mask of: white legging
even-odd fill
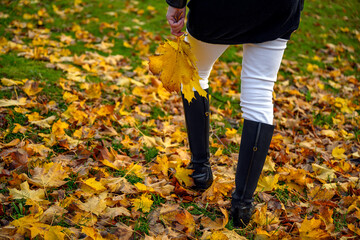
[[[241,77],[241,104],[244,119],[270,124],[273,125],[273,106],[272,95],[274,84],[277,78],[277,74],[280,66],[283,54],[286,47],[287,40],[279,38],[275,40],[256,44],[243,44],[243,57]],[[197,66],[200,78],[200,84],[203,89],[209,88],[209,76],[214,63],[230,45],[211,44],[200,41],[194,38],[188,34],[185,40],[189,42],[196,57],[197,61]]]

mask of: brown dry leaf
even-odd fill
[[[129,210],[123,207],[116,207],[112,208],[108,207],[105,211],[103,215],[103,216],[108,217],[113,219],[114,218],[118,216],[127,216],[129,217],[131,215]]]
[[[229,218],[227,210],[223,208],[220,208],[220,209],[224,216],[224,218],[218,218],[213,221],[208,217],[202,217],[201,220],[201,224],[204,228],[205,229],[215,230],[219,230],[224,228],[228,222]]]
[[[135,187],[126,180],[125,178],[121,177],[116,178],[112,177],[107,177],[109,178],[105,178],[101,179],[101,183],[107,187],[111,192],[119,193],[121,192],[127,194],[133,194],[137,192]]]
[[[105,192],[98,196],[94,196],[88,199],[87,199],[85,203],[83,203],[80,201],[77,202],[77,206],[82,210],[92,213],[98,216],[102,214],[105,210],[107,207],[106,201],[105,198],[107,197],[107,193]]]
[[[171,92],[174,91],[179,92],[181,84],[185,99],[190,103],[194,96],[193,89],[194,88],[198,91],[200,95],[206,97],[206,92],[201,87],[199,83],[200,78],[197,72],[194,56],[191,52],[189,44],[184,41],[184,36],[178,38],[178,42],[175,42],[168,40],[159,46],[157,50],[157,55],[149,57],[149,67],[151,72],[156,75],[161,75],[159,77],[163,84],[164,88]]]

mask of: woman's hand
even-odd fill
[[[176,36],[180,36],[184,34],[184,32],[182,32],[182,28],[184,27],[185,18],[186,14],[186,7],[179,9],[169,6],[168,9],[166,17],[170,26],[171,30],[171,34],[175,35]]]

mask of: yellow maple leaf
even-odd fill
[[[52,122],[57,118],[55,116],[51,116],[47,118],[42,120],[30,121],[30,124],[34,124],[42,128],[48,128],[52,127],[49,125],[53,123]]]
[[[98,216],[99,215],[107,208],[105,197],[106,197],[106,194],[102,194],[98,197],[99,196],[94,196],[88,199],[87,200],[84,204],[80,200],[77,205],[80,209],[94,214]]]
[[[66,234],[63,231],[66,229],[60,226],[50,226],[48,230],[49,231],[44,232],[44,240],[61,240],[65,239]]]
[[[317,175],[316,177],[325,181],[329,180],[330,181],[336,178],[335,172],[334,170],[329,168],[325,165],[319,165],[315,163],[313,163],[312,166],[313,169],[315,174]]]
[[[34,112],[30,114],[26,114],[26,117],[28,117],[28,119],[30,122],[34,121],[38,121],[44,118],[40,115],[39,114],[38,112]]]
[[[59,163],[55,163],[51,162],[46,164],[42,167],[35,167],[32,175],[30,179],[26,174],[23,173],[22,176],[30,182],[30,183],[42,188],[47,187],[59,187],[66,183],[67,182],[63,180],[69,177],[65,169],[63,169],[62,165]]]
[[[157,55],[151,56],[149,58],[149,69],[153,74],[158,75],[165,89],[166,89],[170,92],[174,91],[179,92],[182,83],[182,91],[189,104],[194,96],[193,87],[202,96],[206,97],[207,93],[201,88],[199,81],[200,78],[197,71],[195,62],[196,60],[193,54],[192,55],[190,44],[184,41],[184,36],[178,38],[177,42],[168,40],[160,45],[157,49]]]
[[[26,181],[20,184],[20,186],[21,190],[13,189],[9,189],[10,197],[11,195],[13,199],[30,199],[34,201],[43,201],[45,197],[45,193],[44,189],[30,190],[29,185],[27,181]]]
[[[78,96],[69,92],[65,92],[63,95],[63,99],[67,102],[65,103],[70,103],[78,100],[79,99]]]
[[[0,107],[18,106],[26,105],[26,98],[20,98],[17,100],[12,100],[4,99],[0,99]]]
[[[273,213],[269,210],[267,204],[264,204],[261,208],[256,210],[253,216],[253,221],[259,225],[262,226],[264,226],[272,224],[279,223],[280,221],[278,217],[278,214],[274,213]]]
[[[335,147],[332,151],[332,156],[337,159],[346,159],[347,157],[344,153],[345,151],[346,150],[340,147]]]
[[[321,229],[321,225],[322,221],[319,219],[311,218],[313,219],[309,220],[308,221],[307,216],[302,223],[300,229],[299,227],[300,238],[306,240],[320,239],[324,239],[331,236],[326,231]]]
[[[278,187],[277,185],[279,177],[279,175],[277,174],[273,175],[268,175],[270,176],[261,175],[257,186],[256,191],[260,192],[261,191],[270,191],[277,188]]]
[[[193,185],[193,179],[188,175],[192,174],[193,170],[184,168],[180,166],[177,166],[175,169],[175,176],[179,182],[185,184],[185,186],[189,187]]]
[[[156,159],[157,164],[152,167],[152,168],[155,172],[156,173],[161,173],[166,177],[168,177],[169,164],[168,157],[165,155],[160,156],[158,155]]]
[[[360,229],[353,224],[348,224],[348,227],[350,230],[358,235],[360,235]]]
[[[61,136],[65,135],[65,131],[63,131],[69,127],[69,125],[65,122],[63,122],[59,119],[56,123],[53,124],[52,129],[52,133],[57,136]]]
[[[26,81],[23,87],[23,91],[29,96],[33,96],[40,92],[44,88],[39,88],[39,82],[34,81],[30,80]]]
[[[99,84],[93,83],[95,84],[90,84],[88,88],[85,91],[87,95],[88,98],[93,99],[97,99],[101,97],[102,91],[101,91],[103,84]]]
[[[135,212],[136,211],[140,209],[145,213],[150,211],[151,207],[153,203],[153,201],[151,200],[149,195],[145,194],[144,194],[140,196],[140,198],[132,200]]]
[[[1,81],[1,83],[5,86],[21,85],[25,84],[21,81],[18,81],[6,78],[2,78]]]
[[[106,189],[102,183],[95,180],[95,178],[90,178],[82,182],[85,184],[90,187],[96,191],[101,191],[99,192],[106,190]]]
[[[95,228],[91,227],[83,227],[81,232],[85,234],[91,238],[93,240],[105,240],[101,235]]]

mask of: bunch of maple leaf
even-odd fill
[[[284,59],[278,83],[275,87],[275,114],[276,130],[257,190],[256,201],[257,205],[251,224],[245,229],[233,229],[227,212],[233,188],[237,153],[230,148],[238,145],[242,136],[236,128],[242,124],[241,115],[237,108],[239,96],[235,78],[239,79],[241,65],[237,63],[220,61],[215,64],[211,84],[212,93],[227,96],[228,101],[211,100],[213,104],[220,102],[221,107],[212,107],[212,126],[210,142],[213,152],[211,161],[215,177],[214,183],[206,192],[196,192],[189,189],[193,181],[188,176],[191,171],[185,168],[190,158],[180,96],[164,89],[162,84],[149,71],[147,59],[151,54],[148,41],[159,42],[159,36],[137,27],[137,34],[124,40],[124,47],[134,49],[142,61],[135,67],[127,56],[111,54],[114,48],[112,37],[117,38],[118,25],[104,22],[99,25],[100,32],[110,30],[106,37],[96,36],[74,22],[67,32],[55,37],[51,30],[41,26],[52,18],[44,7],[35,13],[22,13],[20,18],[3,27],[12,37],[0,37],[0,55],[15,55],[20,58],[43,63],[49,70],[62,72],[62,76],[55,82],[0,76],[0,91],[14,92],[13,97],[0,99],[0,182],[0,239],[218,239],[326,239],[355,238],[360,235],[359,137],[353,133],[360,123],[358,102],[360,85],[355,76],[345,73],[356,68],[350,56],[355,53],[352,46],[327,44],[316,52],[314,59],[298,56],[310,62],[302,73],[298,62]],[[189,48],[182,40],[162,44],[156,57],[184,57]],[[65,20],[67,14],[80,14],[86,4],[76,0],[73,8],[62,9],[58,6],[51,6],[57,16]],[[144,11],[154,12],[155,8],[139,9],[135,3],[128,3],[124,12],[142,15]],[[90,51],[75,55],[69,48],[78,43],[84,44]],[[176,73],[175,62],[170,62],[171,74],[176,74],[182,82],[193,78]],[[162,65],[149,66],[162,76]],[[50,95],[45,91],[50,87],[60,94]],[[85,18],[84,25],[97,19]],[[191,95],[195,82],[194,85],[186,88]],[[29,1],[21,0],[19,4],[28,5]],[[177,84],[172,90],[178,91],[181,86]],[[325,62],[333,67],[320,67]],[[193,63],[184,68],[193,70]],[[0,18],[10,17],[0,12]],[[97,77],[101,82],[89,81]]]

